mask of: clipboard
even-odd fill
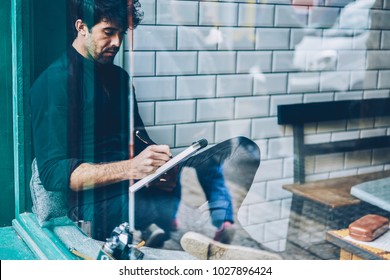
[[[153,173],[136,182],[136,183],[129,187],[129,227],[131,232],[134,232],[135,228],[135,192],[144,187],[149,183],[156,179],[160,176],[167,172],[175,166],[195,153],[208,145],[208,142],[205,138],[193,143],[193,144],[177,155],[160,167]]]
[[[193,144],[177,155],[163,165],[158,168],[155,172],[149,175],[138,181],[129,188],[129,192],[133,193],[144,187],[149,183],[156,179],[162,175],[167,172],[181,162],[197,152],[198,151],[208,145],[208,141],[206,139],[202,139],[200,140],[193,143]]]

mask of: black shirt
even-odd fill
[[[66,192],[69,196],[69,206],[73,207],[82,204],[97,202],[121,194],[128,191],[128,183],[124,182],[109,186],[86,191],[74,192],[69,189],[70,174],[83,162],[96,163],[103,163],[124,160],[129,158],[129,151],[128,147],[130,132],[130,115],[134,118],[134,127],[138,130],[144,130],[144,126],[139,115],[135,97],[131,99],[130,104],[129,75],[121,68],[112,64],[104,65],[85,59],[72,47],[42,73],[32,86],[30,93],[31,113],[33,137],[33,146],[41,181],[47,190]],[[135,138],[135,154],[139,153],[146,146]],[[131,110],[134,114],[129,114]]]

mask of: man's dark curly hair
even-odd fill
[[[68,18],[70,30],[70,35],[73,40],[77,35],[74,25],[77,20],[80,19],[87,24],[88,28],[90,29],[96,24],[102,21],[103,19],[108,21],[117,23],[124,30],[130,28],[134,29],[141,21],[143,17],[143,13],[140,9],[141,5],[138,0],[68,0]]]

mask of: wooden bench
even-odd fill
[[[364,174],[322,180],[300,184],[292,184],[283,186],[283,188],[291,192],[295,195],[317,202],[333,209],[353,205],[358,205],[362,201],[351,194],[351,188],[354,186],[365,182],[383,178],[390,177],[390,170]]]
[[[336,153],[341,153],[390,147],[390,136],[377,136],[373,137],[311,144],[305,143],[305,135],[304,130],[305,124],[382,117],[390,116],[390,98],[378,98],[380,99],[351,100],[298,104],[284,105],[278,105],[278,125],[291,125],[293,130],[294,168],[294,183],[282,187],[293,194],[288,240],[292,236],[296,243],[306,248],[311,246],[316,242],[310,242],[315,239],[320,242],[325,239],[325,232],[330,229],[339,229],[347,227],[350,223],[366,213],[375,213],[389,216],[389,213],[356,198],[349,193],[354,185],[381,178],[390,177],[390,170],[316,181],[306,182],[305,161],[306,157]],[[326,256],[323,258],[332,258],[337,256]]]

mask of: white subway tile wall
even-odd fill
[[[291,194],[281,188],[285,184],[292,183],[293,163],[292,127],[277,125],[277,105],[286,104],[353,99],[390,97],[390,0],[360,1],[367,3],[359,8],[354,7],[355,0],[313,0],[314,6],[299,4],[305,1],[281,0],[202,0],[140,0],[145,20],[134,30],[133,45],[125,41],[123,65],[132,76],[140,111],[151,137],[157,142],[169,144],[175,151],[179,151],[196,140],[204,137],[212,144],[240,135],[253,139],[260,147],[262,161],[251,190],[238,214],[238,219],[252,237],[265,246],[278,251],[285,250]],[[389,169],[390,148],[377,150],[311,157],[307,161],[307,181]],[[390,135],[390,117],[365,120],[308,125],[305,129],[307,143],[312,143],[378,135]]]

